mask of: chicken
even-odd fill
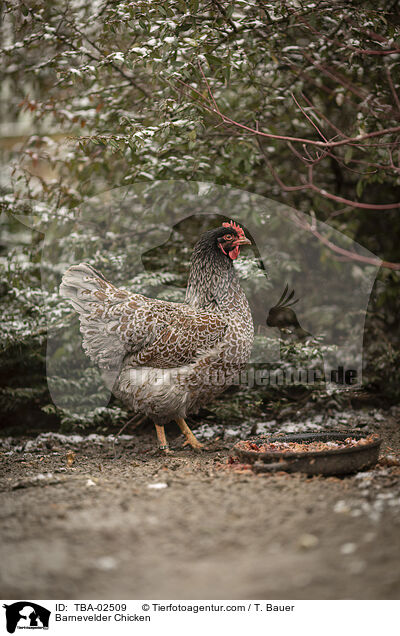
[[[239,255],[241,246],[251,244],[241,228],[232,221],[202,235],[193,250],[186,294],[184,304],[154,299],[116,288],[91,266],[84,263],[72,266],[65,272],[60,288],[61,296],[68,298],[79,315],[84,350],[92,361],[98,364],[105,383],[128,409],[151,418],[155,425],[160,448],[169,451],[163,426],[172,420],[176,421],[190,446],[198,450],[202,446],[186,423],[185,418],[195,412],[230,385],[249,359],[254,333],[251,312],[232,263]]]

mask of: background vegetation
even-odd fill
[[[272,2],[174,0],[166,2],[5,0],[1,8],[1,142],[4,170],[1,178],[2,228],[0,273],[1,277],[2,325],[0,343],[1,410],[7,423],[22,422],[24,426],[66,424],[118,424],[125,417],[116,405],[79,414],[72,403],[60,410],[52,405],[46,382],[47,319],[67,345],[71,311],[57,297],[56,289],[65,261],[47,254],[44,290],[41,281],[43,233],[63,240],[76,259],[87,257],[118,283],[129,281],[129,266],[144,227],[135,229],[132,235],[114,232],[106,220],[96,219],[103,231],[81,234],[80,211],[88,198],[113,188],[143,182],[143,197],[151,193],[155,180],[207,181],[266,196],[310,215],[314,222],[301,226],[329,249],[338,261],[354,262],[354,276],[383,260],[371,297],[365,327],[364,394],[356,399],[386,404],[398,402],[400,349],[398,322],[399,311],[400,153],[400,11],[396,2],[314,2],[297,0]],[[183,290],[191,230],[178,228],[170,242],[149,259],[147,276],[134,280],[136,290],[153,295],[164,293],[158,286],[173,283]],[[286,403],[319,399],[340,404],[341,397],[297,389],[290,392],[252,391],[219,402],[214,413],[245,416],[277,411]],[[338,245],[317,223],[322,220],[375,253],[379,261]],[[94,380],[81,358],[86,388]],[[288,265],[295,237],[288,236],[286,253]],[[15,214],[23,214],[34,231],[19,222]],[[160,225],[167,213],[160,200]]]

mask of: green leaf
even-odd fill
[[[206,54],[205,56],[210,66],[210,67],[217,66],[215,67],[219,67],[223,64],[223,60],[220,58],[214,55],[210,54]]]
[[[235,2],[233,2],[228,8],[226,11],[226,16],[228,19],[232,19],[231,18],[235,9]]]
[[[353,148],[350,146],[349,145],[346,149],[345,153],[344,158],[345,163],[348,164],[352,158],[353,154]]]

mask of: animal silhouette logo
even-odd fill
[[[284,290],[275,306],[270,309],[266,322],[267,326],[278,328],[283,338],[287,334],[292,334],[300,341],[304,340],[312,335],[310,333],[302,328],[299,322],[295,312],[292,308],[294,305],[298,303],[299,299],[294,299],[295,291],[294,289],[288,294],[289,288],[287,283]]]
[[[21,601],[8,605],[4,604],[3,606],[6,611],[6,623],[7,631],[12,634],[14,633],[17,627],[21,629],[48,629],[49,620],[51,612],[47,609],[37,604],[30,601]]]

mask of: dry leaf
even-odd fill
[[[71,467],[75,460],[75,453],[72,451],[68,451],[67,454],[67,466],[70,467]]]

